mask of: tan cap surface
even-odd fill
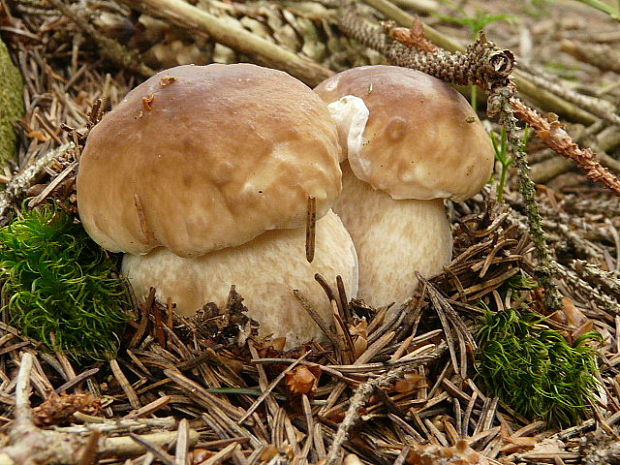
[[[494,153],[490,139],[469,103],[455,90],[441,81],[419,71],[391,66],[366,66],[352,69],[338,74],[321,83],[315,90],[325,102],[332,103],[349,94],[362,99],[370,112],[363,135],[364,139],[361,150],[349,150],[348,158],[352,169],[357,177],[390,194],[392,198],[427,200],[435,198],[447,198],[460,201],[475,195],[489,179],[493,167]]]
[[[319,218],[325,213],[341,191],[337,132],[325,104],[304,84],[282,72],[247,64],[225,65],[214,64],[206,66],[182,66],[159,73],[136,88],[91,131],[82,155],[77,182],[79,213],[85,228],[94,240],[108,250],[143,254],[158,246],[166,247],[179,256],[190,257],[246,242],[267,230],[299,227],[305,224],[307,196],[316,198]]]
[[[330,302],[314,277],[315,273],[319,273],[330,283],[334,284],[337,274],[341,276],[349,297],[354,298],[357,294],[358,273],[356,252],[351,237],[336,214],[330,211],[316,223],[316,247],[314,260],[309,264],[305,257],[305,228],[266,232],[246,244],[210,253],[201,257],[185,259],[176,256],[161,247],[144,256],[125,255],[123,262],[123,271],[127,276],[138,298],[143,299],[148,295],[150,287],[156,287],[156,298],[165,303],[169,297],[177,304],[177,313],[189,317],[206,303],[214,302],[221,307],[225,305],[230,287],[234,284],[248,308],[248,315],[260,323],[260,333],[264,336],[273,334],[277,337],[286,337],[288,348],[315,338],[322,340],[326,337],[294,296],[292,290],[297,289],[307,298],[325,322],[330,325],[333,320]]]

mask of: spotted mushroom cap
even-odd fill
[[[341,191],[340,149],[335,125],[324,102],[304,84],[283,72],[247,64],[224,65],[214,64],[206,66],[181,66],[158,73],[134,89],[92,129],[81,157],[77,183],[79,213],[85,228],[93,239],[108,250],[142,254],[162,245],[181,257],[200,256],[214,250],[245,243],[268,230],[302,227],[305,223],[308,196],[316,199],[318,218],[326,212]]]
[[[329,78],[314,89],[337,113],[338,105],[349,106],[351,100],[361,99],[366,107],[365,113],[345,114],[346,131],[339,127],[341,141],[355,175],[375,188],[385,191],[394,199],[412,199],[425,200],[444,198],[460,201],[475,195],[489,179],[493,168],[494,152],[489,138],[476,114],[464,97],[445,83],[422,72],[393,66],[366,66],[345,71]]]

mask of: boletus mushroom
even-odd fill
[[[261,334],[287,338],[288,347],[323,335],[320,329],[302,308],[291,291],[297,288],[308,298],[325,321],[332,322],[331,306],[314,279],[315,272],[332,281],[340,274],[352,297],[357,291],[357,264],[354,246],[339,218],[329,209],[341,191],[340,150],[336,127],[324,102],[307,86],[285,73],[248,64],[225,65],[215,64],[206,66],[180,66],[157,74],[134,89],[92,129],[81,157],[77,183],[78,206],[81,221],[92,238],[107,250],[126,253],[122,266],[138,297],[146,296],[151,286],[156,288],[156,297],[164,302],[171,297],[181,315],[190,315],[210,301],[223,307],[232,284],[243,297],[251,318],[259,322]],[[315,198],[317,215],[315,257],[310,265],[305,258],[305,229],[308,198]]]
[[[463,201],[475,195],[489,179],[493,168],[494,152],[489,138],[473,109],[459,93],[445,83],[422,72],[393,66],[366,66],[345,71],[323,81],[315,90],[329,106],[334,118],[338,122],[341,142],[348,160],[343,163],[343,191],[333,210],[341,217],[352,237],[358,253],[360,272],[358,297],[375,306],[404,301],[411,296],[417,284],[416,272],[428,277],[437,273],[452,259],[452,235],[443,200]]]

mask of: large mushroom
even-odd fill
[[[332,322],[331,307],[314,278],[316,272],[331,280],[340,275],[352,296],[357,291],[357,264],[354,246],[339,218],[328,210],[341,191],[340,150],[336,128],[326,106],[310,88],[285,73],[248,64],[181,66],[157,74],[130,92],[90,133],[80,161],[77,185],[79,215],[88,234],[107,250],[126,253],[122,267],[138,296],[143,298],[153,286],[162,302],[171,297],[181,315],[191,315],[209,301],[224,305],[232,284],[244,298],[251,318],[259,322],[262,335],[286,336],[288,347],[323,335],[318,327],[296,300],[291,289],[299,289],[313,304],[325,321]],[[318,219],[315,259],[309,264],[305,257],[305,228],[308,198],[315,198]]]
[[[352,236],[358,253],[360,272],[358,297],[375,306],[404,301],[411,296],[417,284],[416,271],[427,277],[437,273],[451,260],[452,248],[451,228],[445,212],[444,199],[462,201],[476,194],[489,179],[493,168],[494,152],[489,138],[475,112],[464,98],[452,88],[438,79],[414,70],[390,66],[368,66],[351,69],[329,78],[314,89],[329,106],[334,118],[338,122],[341,142],[348,159],[343,165],[343,193],[334,207]]]

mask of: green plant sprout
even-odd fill
[[[87,235],[81,226],[62,210],[46,207],[24,213],[21,218],[0,229],[0,277],[2,281],[3,311],[8,312],[10,322],[27,336],[44,343],[52,349],[64,351],[75,359],[101,359],[113,355],[117,349],[119,337],[128,318],[127,308],[129,300],[125,283],[116,274],[113,262]]]
[[[602,339],[598,332],[590,332],[582,336],[571,346],[559,331],[546,328],[542,323],[544,318],[531,312],[508,309],[493,313],[487,307],[483,324],[475,336],[479,346],[476,381],[488,396],[497,397],[520,414],[529,419],[543,419],[552,427],[565,427],[576,424],[584,419],[594,396],[593,391],[597,385],[596,374],[598,370],[596,362],[596,350],[593,343]]]
[[[476,41],[481,31],[490,24],[499,21],[505,21],[510,22],[514,20],[514,15],[506,14],[491,15],[487,12],[481,9],[477,9],[474,16],[468,16],[464,8],[451,0],[441,0],[451,5],[461,13],[463,17],[457,17],[434,14],[434,16],[446,21],[459,24],[472,30],[472,40]],[[477,101],[478,89],[476,85],[472,85],[470,97],[472,107],[477,111]]]
[[[515,160],[508,154],[507,134],[505,129],[503,126],[498,140],[497,134],[491,131],[490,135],[495,153],[495,158],[501,165],[501,171],[497,191],[497,198],[498,202],[502,202],[506,183],[508,170]]]

